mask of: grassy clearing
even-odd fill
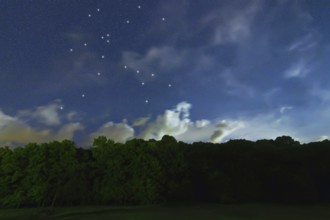
[[[179,220],[183,219],[200,220],[210,219],[215,220],[326,220],[330,219],[330,205],[318,205],[313,206],[309,205],[303,206],[266,205],[257,204],[245,204],[241,205],[201,205],[179,206],[154,206],[132,207],[108,207],[104,206],[90,207],[53,208],[55,209],[46,208],[16,209],[0,210],[0,220],[15,220],[44,219],[83,220],[95,219],[100,220],[112,219],[117,220],[166,220]]]

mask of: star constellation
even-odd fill
[[[106,43],[106,44],[110,44],[110,38],[111,34],[109,33],[104,33],[100,36],[99,40],[100,39]],[[134,68],[127,66],[129,65],[125,65],[122,67],[126,70],[130,69],[135,71],[137,75],[143,74],[147,74],[142,72],[140,69],[136,69],[134,70]],[[91,20],[99,18],[91,13],[88,13],[86,18],[93,19]],[[127,25],[132,23],[132,20],[130,19],[126,19],[124,23],[128,24]],[[101,60],[106,60],[106,58],[105,54],[101,54],[100,57]],[[95,8],[96,12],[98,13],[105,12],[101,10],[101,8]],[[87,47],[89,45],[88,42],[83,42],[83,47]],[[149,73],[152,78],[155,78],[157,74],[153,73]],[[161,17],[160,20],[161,22],[165,22],[166,20],[166,18],[165,17]],[[86,94],[85,93],[81,93],[81,98],[86,98]],[[148,99],[146,99],[144,100],[145,104],[147,104],[151,101]],[[97,77],[101,77],[101,72],[96,72]],[[146,84],[143,80],[143,82],[140,82],[141,86],[146,86]],[[142,9],[142,6],[140,5],[136,5],[137,9]],[[74,52],[74,48],[69,48],[69,52]],[[169,83],[166,85],[170,88],[173,86],[171,85],[173,84]],[[61,107],[61,110],[63,110],[63,107]]]

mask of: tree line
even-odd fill
[[[56,141],[40,144],[30,143],[22,147],[11,149],[7,147],[0,148],[0,207],[32,207],[85,205],[136,204],[148,204],[182,202],[203,202],[226,203],[253,202],[300,203],[330,202],[330,141],[315,142],[306,144],[301,144],[288,136],[279,137],[274,140],[260,140],[255,142],[244,140],[232,140],[225,143],[217,144],[198,142],[190,144],[176,141],[173,137],[165,135],[160,141],[135,139],[129,141],[124,144],[115,142],[102,136],[95,139],[90,149],[77,148],[74,142],[66,140],[60,142]]]

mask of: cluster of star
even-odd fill
[[[106,43],[106,44],[110,44],[110,33],[105,33],[101,35],[100,36],[99,40],[100,39]],[[92,18],[95,14],[90,12],[87,15],[88,18]],[[106,58],[107,57],[103,54],[101,54],[100,57],[100,59],[105,60]],[[100,8],[96,8],[96,12],[94,13],[101,13],[102,10]],[[131,20],[127,19],[126,19],[124,23],[129,24],[131,23]],[[139,74],[142,72],[138,69],[133,71],[137,73],[135,74]],[[86,94],[82,92],[81,97],[82,98],[86,98]],[[96,72],[96,74],[99,78],[101,76],[101,72]],[[88,45],[87,41],[86,43],[85,41],[82,46],[87,47]],[[72,54],[74,52],[74,48],[70,48],[69,50]],[[151,101],[149,99],[145,99],[145,103],[147,104]],[[167,18],[163,17],[161,19],[162,22],[165,22]],[[133,69],[131,68],[130,68],[126,65],[124,65],[124,69]],[[137,5],[137,9],[142,9],[142,7],[141,5]],[[145,82],[141,82],[141,86],[145,86],[146,84]],[[154,78],[156,75],[153,73],[151,73],[151,77]],[[171,86],[172,88],[172,84],[169,83],[167,86],[170,88]],[[63,110],[63,106],[61,106],[61,110]]]

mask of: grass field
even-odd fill
[[[199,205],[181,206],[154,206],[132,207],[104,207],[106,206],[91,207],[53,208],[55,209],[45,208],[17,209],[10,209],[0,210],[0,220],[54,219],[73,220],[159,220],[181,220],[185,219],[198,220],[258,220],[330,220],[330,205],[317,205],[313,206],[309,205],[303,206],[266,205],[256,204],[245,204],[243,205]]]

